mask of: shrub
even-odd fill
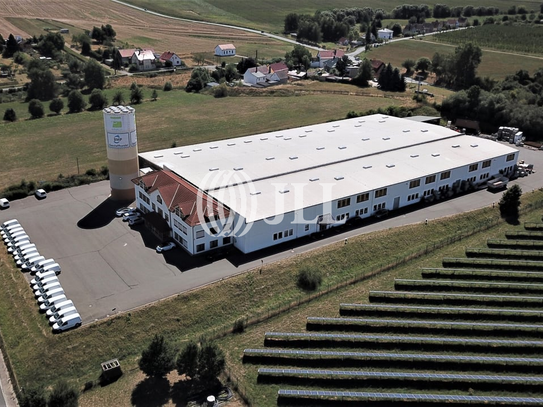
[[[77,390],[69,386],[67,382],[63,380],[55,384],[49,397],[48,403],[48,407],[78,407],[78,399],[79,395]]]
[[[98,110],[102,109],[107,106],[108,102],[107,98],[100,89],[96,88],[97,89],[93,89],[89,98],[90,106],[91,104],[90,109],[93,110]]]
[[[242,318],[238,318],[234,323],[233,329],[233,333],[243,333],[245,329],[246,325],[246,321]]]
[[[142,352],[142,356],[139,362],[140,369],[147,375],[151,377],[163,377],[172,370],[174,369],[176,362],[176,355],[177,351],[162,335],[155,335],[152,341],[146,349]]]
[[[83,96],[80,91],[76,90],[73,90],[69,93],[68,98],[68,106],[70,113],[75,113],[80,112],[85,109],[85,108],[87,104],[83,97]]]
[[[50,111],[55,112],[53,113],[59,114],[62,109],[64,108],[64,104],[63,100],[59,98],[55,98],[50,102],[49,107]]]
[[[95,176],[97,175],[97,171],[94,169],[88,169],[85,173],[86,175],[91,176]]]
[[[37,99],[33,99],[29,101],[28,110],[32,118],[40,118],[44,116],[44,108],[42,103]]]
[[[214,97],[217,98],[227,97],[228,95],[228,90],[225,84],[224,83],[214,88]]]
[[[313,291],[317,289],[321,285],[322,279],[321,271],[314,268],[304,267],[299,271],[298,276],[298,286],[304,290]]]
[[[13,122],[17,120],[16,112],[15,112],[13,108],[7,108],[4,114],[3,120]]]
[[[167,82],[164,84],[163,91],[171,91],[173,88],[173,86],[171,82]]]

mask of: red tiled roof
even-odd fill
[[[134,54],[135,50],[136,49],[119,49],[118,51],[120,54],[122,58],[129,58]]]
[[[284,70],[287,70],[288,72],[288,67],[285,63],[281,62],[277,62],[277,63],[270,64],[269,67],[272,72],[276,72]]]
[[[163,52],[159,59],[165,61],[169,61],[175,54],[175,53],[168,51],[167,52]]]
[[[247,71],[247,72],[251,73],[255,73],[259,72],[265,75],[267,75],[269,72],[269,68],[266,66],[261,66],[257,67],[248,68]]]
[[[327,51],[319,51],[318,56],[321,59],[331,59],[335,57],[340,58],[344,55],[345,55],[345,52],[342,50],[329,50]]]
[[[378,70],[380,67],[384,65],[384,62],[379,60],[373,59],[369,62],[371,62],[372,67],[374,70]]]
[[[213,215],[217,217],[229,217],[229,210],[212,198],[172,172],[165,170],[151,172],[141,177],[136,178],[131,181],[135,184],[139,184],[141,180],[145,186],[145,190],[149,194],[157,190],[170,211],[173,212],[178,206],[184,216],[182,220],[190,226],[194,226],[200,224],[200,219],[205,219]]]

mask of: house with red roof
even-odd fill
[[[232,44],[220,44],[215,47],[215,55],[218,56],[235,56],[236,54],[236,47]]]
[[[145,225],[157,236],[164,241],[171,238],[192,255],[232,244],[232,239],[225,230],[229,227],[226,223],[231,212],[211,196],[165,168],[164,170],[153,171],[132,180],[135,185],[136,203],[137,207],[143,214]]]
[[[182,61],[178,55],[170,51],[165,51],[167,52],[164,52],[160,55],[159,60],[165,65],[168,61],[171,62],[171,66],[177,67],[182,65]]]
[[[317,55],[316,60],[311,66],[316,67],[323,68],[325,65],[330,66],[334,65],[337,60],[341,58],[345,55],[345,51],[338,49],[334,50],[323,50],[319,51]]]
[[[130,48],[132,49],[117,49],[117,52],[121,61],[123,66],[127,66],[131,63],[131,59],[133,55],[136,50],[135,48]]]

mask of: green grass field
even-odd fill
[[[294,2],[287,0],[279,0],[272,2],[228,0],[127,0],[129,3],[165,14],[186,18],[240,25],[273,32],[282,32],[285,16],[289,13],[308,14],[312,15],[318,10],[325,10],[337,8],[367,7],[382,8],[388,11],[399,5],[406,3],[398,0],[370,0],[361,4],[355,4],[347,0],[305,0]],[[513,0],[482,0],[477,2],[477,6],[495,6],[505,10],[514,4],[526,6],[528,10],[539,10],[539,1],[531,0],[527,1]],[[450,6],[466,6],[466,2],[462,0],[451,0],[446,3]]]
[[[446,44],[434,42],[433,36],[427,36],[424,40],[414,39],[402,41],[389,44],[373,49],[368,53],[359,55],[374,59],[379,59],[385,62],[389,62],[396,67],[400,67],[403,62],[408,58],[416,60],[421,57],[427,57],[431,59],[433,55],[437,52],[445,54],[454,52],[456,45]],[[504,79],[506,75],[512,74],[521,69],[525,69],[532,73],[543,66],[543,56],[515,55],[509,55],[503,52],[490,50],[482,47],[483,51],[482,61],[478,68],[477,75],[483,77],[487,76],[496,79]]]
[[[216,98],[201,94],[189,94],[181,90],[168,92],[158,91],[159,96],[156,102],[150,102],[151,90],[144,88],[144,96],[147,100],[136,108],[139,148],[140,152],[169,147],[174,141],[178,146],[306,125],[344,118],[349,110],[362,111],[395,105],[410,104],[409,100],[378,97],[366,97],[328,94],[284,97],[261,96]],[[77,174],[77,160],[82,171],[107,165],[102,115],[101,111],[66,114],[28,121],[28,104],[22,102],[0,103],[1,115],[8,108],[13,107],[21,120],[13,123],[0,122],[0,158],[5,176],[0,180],[0,189],[23,179],[38,181],[56,179],[60,172],[64,175]],[[111,102],[113,90],[106,90],[106,94]],[[49,102],[43,104],[47,113]],[[130,91],[124,90],[127,99]]]

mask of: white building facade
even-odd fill
[[[220,44],[215,47],[215,55],[218,56],[235,56],[236,54],[236,47],[232,44]]]
[[[189,218],[179,219],[192,228],[191,243],[183,244],[189,253],[198,253],[231,244],[244,253],[248,253],[338,226],[355,217],[366,218],[383,209],[395,210],[424,200],[429,201],[443,199],[484,186],[489,178],[499,174],[513,174],[518,158],[518,151],[508,146],[488,140],[460,134],[440,126],[380,115],[364,117],[226,140],[139,154],[144,165],[170,171],[216,205],[215,219],[220,219],[217,225],[206,221],[196,224]],[[181,236],[177,227],[171,230]],[[170,214],[176,209],[170,205]],[[181,211],[187,217],[187,208]]]
[[[378,30],[378,38],[381,39],[389,40],[393,38],[393,31],[389,29],[386,28]]]

